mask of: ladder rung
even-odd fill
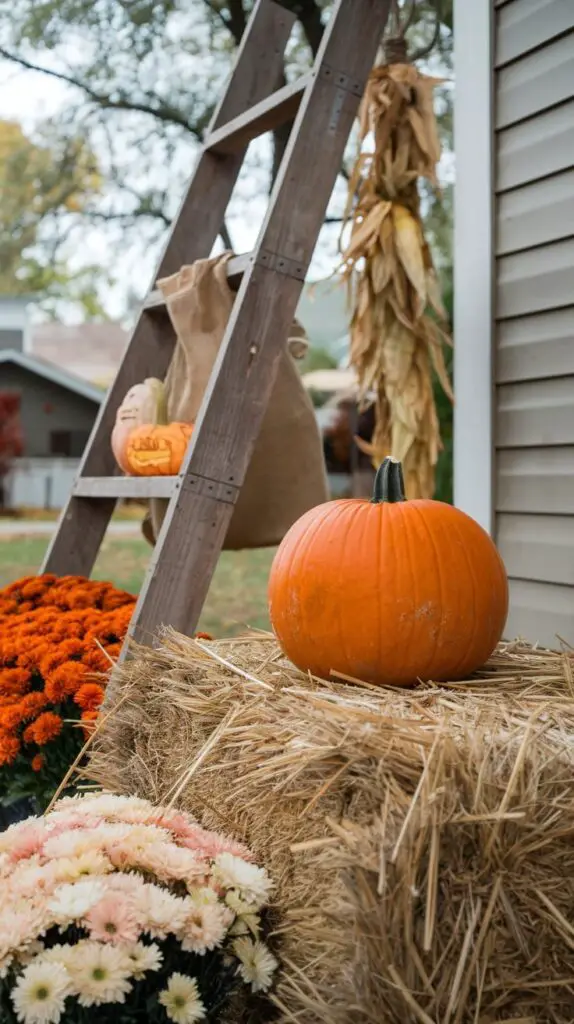
[[[179,480],[179,476],[136,477],[111,476],[113,477],[79,477],[76,481],[73,488],[73,495],[79,497],[107,499],[112,498],[125,499],[170,498],[176,485]]]
[[[242,150],[254,139],[292,120],[297,112],[303,95],[313,76],[311,71],[292,83],[287,84],[245,112],[214,131],[205,139],[204,146],[206,150],[223,155],[233,154]]]
[[[227,264],[227,277],[230,288],[235,291],[238,290],[242,277],[248,266],[251,257],[251,253],[246,253],[230,258]],[[158,289],[152,290],[144,301],[144,309],[152,309],[165,306],[164,296]]]

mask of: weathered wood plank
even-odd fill
[[[148,376],[162,377],[166,371],[173,352],[174,333],[165,309],[159,316],[142,315],[134,340],[128,345],[117,376],[99,415],[80,465],[79,475],[87,477],[111,477],[120,474],[110,446],[110,438],[117,408],[133,383]],[[76,574],[89,576],[92,569],[116,503],[115,499],[109,501],[87,502],[72,494],[63,512],[46,554],[42,571],[59,575]]]
[[[78,497],[105,500],[109,498],[124,499],[170,498],[179,483],[179,476],[136,477],[128,476],[96,477],[79,477],[76,481],[73,488],[73,494]]]
[[[254,139],[292,120],[296,113],[310,79],[310,75],[306,75],[294,82],[286,85],[252,108],[208,135],[205,141],[205,148],[213,153],[224,155],[235,153],[243,149]]]
[[[209,255],[222,224],[225,212],[245,155],[245,151],[223,157],[202,151],[153,280],[176,271],[184,264]],[[280,84],[284,51],[295,19],[294,15],[269,0],[258,0],[243,38],[238,59],[221,102],[215,113],[210,130],[215,130],[270,94]],[[171,358],[175,339],[167,314],[148,313],[143,309],[116,378],[100,411],[80,467],[81,476],[112,476],[117,472],[110,446],[110,437],[117,409],[129,387],[148,376],[164,377]],[[91,571],[113,507],[102,502],[90,504],[94,518],[93,530],[85,530],[85,515],[76,498],[71,497],[46,556],[43,570],[59,574],[74,573],[80,562]]]
[[[62,512],[41,571],[58,575],[65,575],[69,574],[89,577],[117,502],[114,497],[95,502],[85,498],[72,495]]]
[[[150,643],[157,628],[165,622],[188,634],[195,629],[272,389],[280,357],[364,87],[388,16],[390,0],[338,0],[325,32],[315,67],[315,76],[302,101],[254,254],[254,261],[244,277],[201,408],[183,468],[184,478],[179,494],[171,500],[129,631],[141,642]]]

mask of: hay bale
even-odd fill
[[[277,932],[284,969],[275,997],[280,1020],[308,1024],[491,1024],[495,1022],[571,1024],[574,1019],[574,873],[570,868],[574,830],[574,711],[571,655],[550,653],[519,644],[503,644],[484,671],[467,683],[439,686],[424,684],[410,691],[382,690],[343,680],[331,683],[307,678],[283,660],[272,638],[257,636],[206,645],[167,631],[160,650],[137,650],[120,672],[115,709],[96,739],[88,777],[110,788],[184,806],[209,827],[231,832],[251,846],[277,880],[275,903],[282,923]]]

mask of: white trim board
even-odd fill
[[[26,370],[96,403],[101,405],[105,396],[105,391],[77,377],[62,370],[58,367],[50,363],[14,349],[0,350],[0,363],[14,363]]]
[[[492,534],[493,526],[493,217],[492,16],[492,0],[454,0],[455,45],[454,50],[456,80],[454,108],[454,143],[456,166],[454,213],[454,388],[455,392],[454,425],[454,500],[456,505],[470,515]]]

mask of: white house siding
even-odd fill
[[[509,572],[512,601],[506,635],[524,635],[527,639],[555,646],[557,634],[574,643],[574,0],[508,0],[493,4],[493,22],[493,313],[494,535]]]

